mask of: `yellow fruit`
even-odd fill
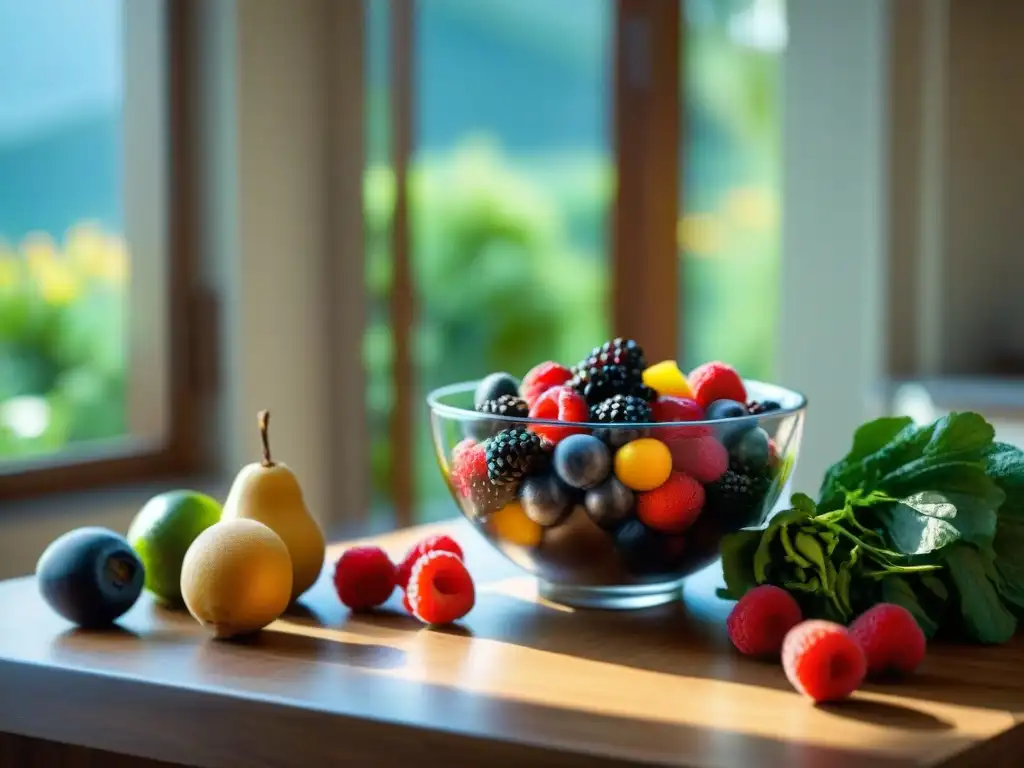
[[[672,469],[672,456],[667,446],[661,441],[651,438],[642,438],[627,443],[616,451],[614,462],[614,472],[621,483],[636,491],[649,491],[661,486],[670,476]]]
[[[288,606],[292,592],[292,565],[288,550],[281,538],[267,526],[254,520],[236,519],[214,524],[199,535],[186,552],[181,572],[181,593],[188,611],[204,626],[212,630],[218,638],[227,638],[257,631],[277,619]]]
[[[643,383],[655,390],[659,395],[693,398],[693,392],[685,376],[678,367],[676,361],[668,360],[649,366],[643,373]]]
[[[288,466],[271,459],[268,433],[269,413],[262,410],[258,416],[258,425],[263,446],[263,460],[243,467],[236,476],[224,506],[222,519],[251,519],[263,523],[280,536],[289,551],[293,568],[292,601],[307,591],[319,577],[325,559],[325,541],[322,531],[306,506],[301,488],[295,475]]]
[[[489,520],[489,524],[494,535],[501,539],[510,543],[526,547],[534,547],[540,543],[543,531],[541,526],[529,518],[518,501],[512,501],[493,514]]]

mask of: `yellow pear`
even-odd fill
[[[292,601],[306,592],[317,579],[323,566],[325,555],[325,539],[319,526],[307,508],[300,485],[294,473],[285,464],[272,461],[268,433],[270,412],[262,411],[258,415],[258,424],[263,450],[262,461],[246,465],[237,474],[223,508],[222,519],[252,519],[267,525],[282,539],[290,554],[293,570]]]

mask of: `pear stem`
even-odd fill
[[[262,461],[262,466],[270,468],[276,465],[272,461],[270,448],[268,431],[269,427],[270,413],[268,410],[263,410],[258,413],[258,428],[259,428],[263,454]]]

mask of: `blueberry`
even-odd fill
[[[653,530],[634,518],[623,524],[614,534],[615,544],[624,565],[633,573],[646,575],[663,573],[668,574],[679,569],[686,555],[686,539],[682,536],[666,534]]]
[[[554,451],[554,467],[562,481],[574,488],[589,489],[599,484],[608,476],[611,466],[611,455],[606,445],[595,436],[584,434],[576,434],[566,438],[557,444]]]
[[[737,401],[725,399],[721,399],[711,403],[706,410],[705,415],[708,420],[728,419],[742,417],[748,415],[748,411],[745,405]]]
[[[705,415],[708,420],[728,420],[727,423],[716,425],[716,430],[721,442],[729,447],[747,431],[756,426],[756,419],[750,416],[745,405],[733,400],[723,399],[712,402],[706,410]]]
[[[474,396],[474,408],[479,408],[485,402],[489,400],[495,400],[504,395],[518,396],[520,381],[510,374],[505,372],[496,372],[484,377],[477,385]]]
[[[613,530],[627,520],[633,511],[635,499],[633,491],[624,485],[612,475],[600,485],[587,491],[584,498],[584,505],[588,514],[597,525],[606,530]]]
[[[537,524],[547,527],[559,523],[572,508],[575,502],[576,492],[565,484],[551,471],[529,477],[524,481],[520,489],[520,501],[526,515]]]
[[[627,428],[623,426],[617,426],[596,430],[595,435],[605,442],[613,449],[618,449],[627,443],[647,436],[649,430],[642,428]]]
[[[767,465],[770,451],[769,444],[769,435],[765,430],[759,427],[747,430],[736,439],[730,450],[731,455],[739,461],[744,463],[753,469],[759,469]]]
[[[66,533],[51,543],[39,559],[36,570],[38,587],[43,598],[53,610],[71,622],[86,627],[98,627],[110,624],[133,606],[142,591],[144,583],[144,567],[127,541],[115,532],[100,527],[85,527]]]

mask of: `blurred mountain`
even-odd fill
[[[0,144],[0,239],[16,241],[29,231],[43,230],[58,238],[77,220],[93,220],[117,232],[121,225],[121,181],[122,173],[120,112],[109,110],[89,115],[79,115],[18,139]]]

